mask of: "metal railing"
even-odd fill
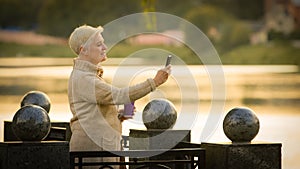
[[[193,169],[205,169],[205,150],[202,148],[179,148],[181,149],[159,150],[138,150],[116,151],[70,151],[70,168],[73,169],[77,168],[82,169],[83,166],[96,166],[100,169],[113,169],[113,166],[136,166],[136,169],[149,169],[147,168],[156,169],[171,169],[176,168],[183,165],[188,168]],[[87,162],[83,159],[96,159],[100,157],[102,158],[113,157],[118,157],[131,159],[126,161],[122,160],[118,162],[107,162],[101,160],[94,162]],[[148,158],[144,158],[150,156],[156,154],[155,156]],[[168,157],[166,158],[159,158],[161,157]]]

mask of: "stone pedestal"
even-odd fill
[[[51,127],[50,132],[46,138],[45,137],[44,141],[69,141],[72,135],[69,122],[51,122]],[[9,141],[22,141],[18,139],[13,132],[12,127],[12,122],[10,121],[4,121],[4,142]]]
[[[141,150],[162,149],[171,149],[181,142],[181,141],[190,142],[191,138],[191,131],[189,130],[162,130],[158,129],[144,130],[138,130],[132,129],[130,130],[129,139],[129,149],[132,150]]]
[[[281,143],[263,143],[253,142],[251,143],[234,143],[236,144],[228,143],[201,143],[201,148],[205,148],[206,152],[206,168],[209,169],[281,169],[281,147],[282,147]]]
[[[132,129],[130,130],[129,139],[129,149],[132,150],[145,150],[166,149],[171,149],[180,145],[180,142],[190,142],[191,138],[191,134],[190,130],[170,130],[156,129],[140,130],[136,130]],[[171,157],[167,157],[157,154],[149,154],[149,157],[146,157],[145,160],[164,160],[181,159],[185,159],[185,157],[181,156]],[[185,165],[181,164],[168,164],[167,166],[174,169],[188,169],[189,167]],[[130,166],[130,169],[134,169],[141,166]]]
[[[32,142],[25,142],[18,141],[14,142],[0,142],[0,169],[33,169],[37,168],[48,169],[58,168],[63,169],[69,169],[69,143],[66,141],[54,141]]]

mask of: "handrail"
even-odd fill
[[[189,165],[191,169],[194,169],[198,167],[198,169],[205,169],[205,150],[202,148],[181,148],[179,149],[174,149],[166,150],[162,149],[156,150],[137,150],[115,151],[70,151],[70,167],[72,168],[79,167],[79,169],[83,166],[98,166],[101,168],[114,168],[111,166],[118,165],[123,166],[127,165],[129,166],[138,165],[142,165],[137,168],[142,168],[151,167],[155,166],[155,168],[171,168],[166,164],[184,164]],[[83,158],[96,158],[101,156],[102,158],[109,157],[126,157],[130,158],[130,161],[108,162],[98,161],[100,162],[84,162]],[[145,159],[145,157],[149,157],[149,155],[154,155],[168,157],[168,159],[151,158]],[[177,159],[178,156],[187,157],[184,159]]]

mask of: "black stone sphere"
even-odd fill
[[[50,119],[46,110],[36,105],[27,105],[22,107],[15,113],[15,114],[13,118],[12,125],[12,129],[16,137],[23,141],[40,141],[44,139],[49,134],[51,126]]]
[[[147,104],[144,109],[143,112],[142,116],[143,122],[147,129],[169,129],[173,127],[177,119],[177,113],[175,109],[173,104],[169,101],[164,99],[154,99]]]
[[[46,94],[40,91],[31,91],[27,93],[23,96],[21,103],[21,107],[26,106],[24,105],[29,105],[34,104],[32,105],[37,105],[43,108],[49,113],[51,104],[50,99]]]
[[[223,130],[226,136],[233,142],[251,142],[252,139],[258,134],[260,126],[259,121],[259,120],[255,114],[251,109],[245,108],[235,108],[231,110],[230,110],[225,117],[223,123]]]

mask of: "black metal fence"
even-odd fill
[[[70,152],[70,168],[73,169],[77,168],[80,169],[84,166],[96,166],[100,169],[113,169],[113,166],[121,166],[119,167],[129,166],[131,167],[136,166],[135,169],[149,169],[147,168],[156,169],[170,169],[179,168],[178,166],[185,166],[184,168],[197,169],[205,169],[205,150],[202,148],[179,148],[181,149],[159,150],[139,150],[117,151],[74,151]],[[102,158],[113,157],[118,157],[122,158],[126,158],[130,160],[121,160],[118,162],[107,162],[101,160],[93,162],[86,162],[85,159],[96,159],[100,157]],[[169,157],[167,158],[154,158],[156,157]],[[155,156],[152,155],[155,154]]]

